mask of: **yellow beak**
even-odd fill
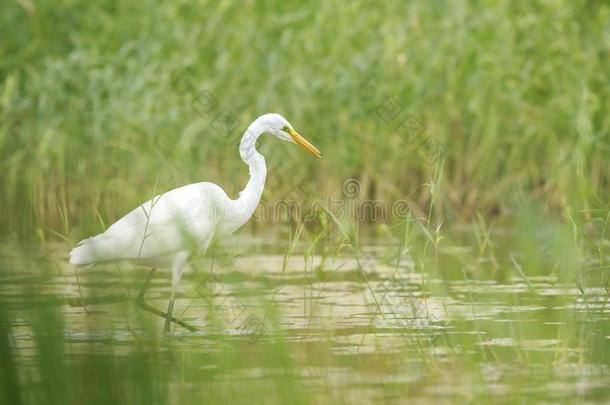
[[[301,147],[310,153],[319,158],[323,157],[322,156],[321,152],[307,140],[293,129],[288,127],[287,132],[291,136],[293,141]]]

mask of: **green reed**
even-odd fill
[[[270,166],[270,182],[263,199],[274,203],[302,181],[314,198],[341,197],[341,186],[348,177],[360,180],[364,197],[392,202],[409,196],[426,213],[432,197],[428,189],[418,187],[435,179],[439,158],[424,145],[432,139],[443,145],[442,188],[438,190],[435,217],[469,221],[478,211],[485,216],[511,217],[522,197],[538,199],[545,209],[558,214],[609,207],[610,179],[607,167],[610,125],[607,114],[610,86],[606,77],[610,68],[606,48],[610,8],[606,3],[581,0],[519,4],[507,0],[490,4],[469,1],[387,2],[371,7],[358,2],[332,1],[309,6],[295,1],[239,4],[208,2],[155,4],[142,0],[123,5],[101,0],[90,2],[55,2],[52,6],[30,2],[6,2],[1,7],[0,76],[0,230],[9,234],[40,239],[66,237],[78,226],[78,235],[101,230],[100,220],[107,224],[157,191],[200,180],[215,181],[234,196],[247,181],[247,171],[239,159],[236,147],[239,137],[250,121],[263,112],[280,111],[324,152],[323,161],[312,160],[294,147],[264,139],[262,149]],[[395,130],[407,115],[413,117],[419,136],[408,139]],[[215,125],[214,118],[227,110],[238,122],[229,132]]]

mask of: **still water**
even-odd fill
[[[19,393],[8,393],[29,402],[78,403],[85,397],[91,404],[111,399],[148,402],[215,403],[221,401],[256,403],[282,402],[325,403],[409,402],[424,403],[467,401],[521,402],[525,399],[564,402],[604,403],[610,399],[610,296],[593,264],[592,271],[565,275],[552,270],[533,272],[512,255],[481,256],[465,245],[443,247],[433,254],[434,260],[420,261],[408,248],[398,253],[391,242],[364,245],[358,253],[320,254],[299,245],[289,256],[283,253],[285,241],[241,238],[201,259],[184,275],[174,314],[199,329],[195,333],[176,326],[169,337],[161,334],[163,319],[137,308],[134,302],[149,270],[124,264],[100,265],[75,271],[62,260],[69,247],[57,244],[30,252],[9,243],[3,250],[0,286],[4,329],[10,338],[2,360],[12,368]],[[146,295],[147,303],[164,311],[169,295],[169,272],[157,272]]]

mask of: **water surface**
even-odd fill
[[[227,247],[218,247],[207,258],[199,259],[183,279],[174,314],[198,328],[196,333],[175,326],[170,337],[161,334],[163,319],[138,309],[133,303],[149,269],[109,263],[79,270],[78,282],[73,269],[61,259],[69,247],[59,244],[32,251],[13,245],[3,248],[0,286],[4,330],[9,332],[8,352],[21,395],[26,399],[75,402],[80,394],[95,402],[119,397],[163,403],[166,399],[184,402],[221,401],[266,403],[270,401],[332,402],[411,401],[426,403],[461,400],[514,402],[526,398],[551,401],[607,402],[610,382],[610,310],[607,291],[593,265],[590,271],[570,278],[551,270],[530,276],[526,267],[517,270],[510,256],[484,257],[459,244],[439,249],[433,261],[420,261],[406,249],[398,255],[392,241],[365,245],[357,254],[345,251],[336,255],[318,255],[299,245],[290,257],[282,254],[285,244],[280,240],[239,238]],[[164,310],[169,294],[169,273],[158,271],[146,296],[148,304]],[[107,383],[115,387],[104,392]]]

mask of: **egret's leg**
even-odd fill
[[[170,331],[170,322],[171,322],[175,299],[178,287],[180,281],[185,268],[188,261],[188,256],[189,256],[187,252],[181,252],[176,255],[172,263],[172,279],[171,292],[169,301],[168,306],[166,320],[164,326],[164,332],[167,333]]]
[[[140,291],[136,299],[136,301],[137,305],[144,309],[145,303],[145,294],[148,289],[149,289],[152,278],[154,274],[157,270],[156,268],[152,268],[147,277],[144,284],[140,290]]]
[[[168,320],[168,314],[153,307],[147,304],[145,300],[145,294],[149,287],[153,276],[157,269],[153,268],[149,273],[145,282],[136,299],[136,303],[141,309],[154,314],[162,317]],[[175,323],[191,331],[196,331],[197,329],[193,326],[187,323],[173,317],[169,316],[170,321]]]

